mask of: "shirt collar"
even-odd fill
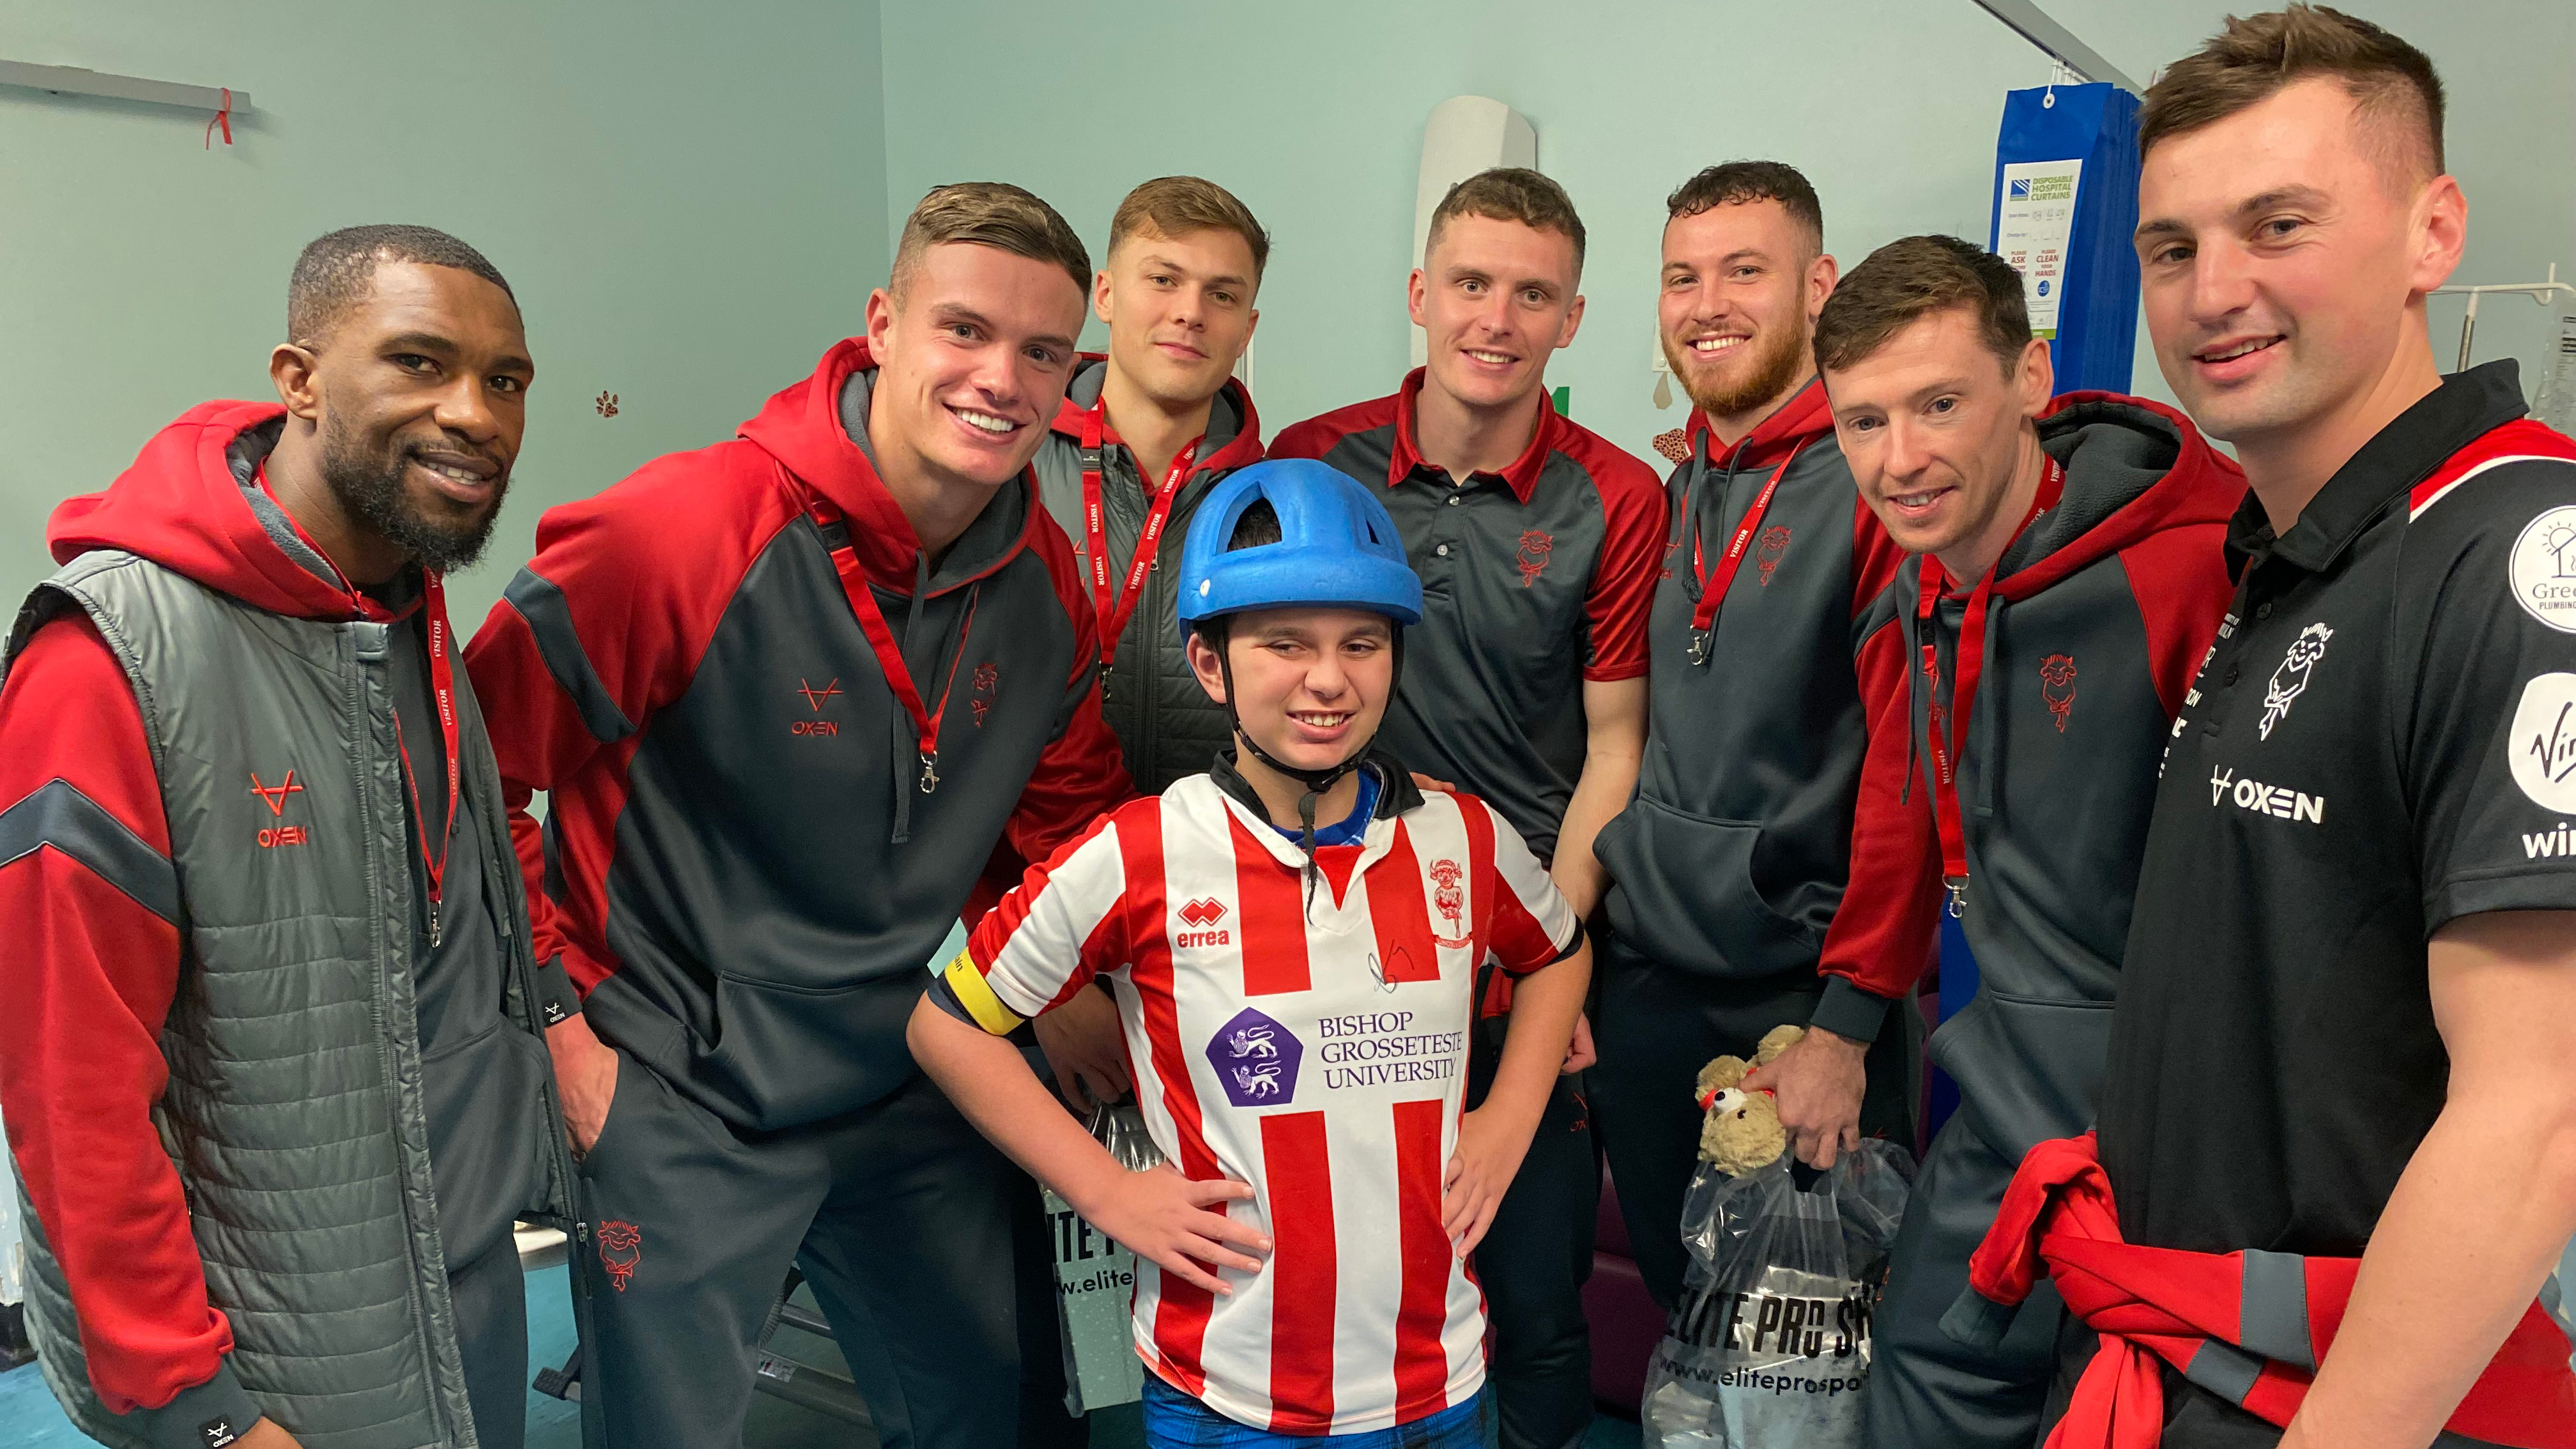
[[[1695,408],[1688,423],[1688,438],[1694,453],[1712,467],[1757,466],[1777,460],[1812,436],[1832,431],[1831,409],[1819,374],[1789,396],[1731,447],[1719,447],[1706,415]]]
[[[2226,546],[2231,572],[2241,574],[2247,563],[2267,551],[2311,574],[2329,568],[2394,497],[2407,493],[2465,445],[2526,413],[2515,360],[2502,359],[2454,374],[2380,430],[2347,460],[2307,504],[2287,532],[2275,536],[2260,499],[2249,491],[2228,525]]]
[[[1539,400],[1539,422],[1529,445],[1519,457],[1498,474],[1481,474],[1477,477],[1498,476],[1511,490],[1522,505],[1528,504],[1562,426],[1549,394],[1541,388]],[[1391,490],[1405,482],[1417,469],[1430,466],[1419,451],[1416,428],[1418,398],[1425,381],[1427,368],[1415,368],[1406,376],[1396,396],[1396,435],[1391,454],[1387,485]]]

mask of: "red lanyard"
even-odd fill
[[[1722,556],[1713,568],[1705,561],[1703,543],[1695,524],[1693,530],[1693,566],[1702,590],[1693,612],[1689,658],[1693,665],[1705,665],[1710,655],[1715,617],[1751,542],[1786,471],[1807,444],[1803,439],[1773,471],[1734,531]]]
[[[937,772],[940,727],[970,631],[978,594],[970,592],[961,622],[957,644],[936,708],[926,710],[897,643],[875,599],[853,548],[846,547],[833,551],[834,563],[853,613],[871,645],[888,686],[913,721],[921,765],[917,786],[923,794],[934,793],[941,779]],[[818,500],[814,511],[826,524],[840,520],[839,512]]]
[[[1142,584],[1156,563],[1159,539],[1179,489],[1192,470],[1204,436],[1192,439],[1173,459],[1152,502],[1122,591],[1113,591],[1105,530],[1101,458],[1106,436],[1105,401],[1094,405],[1085,415],[1082,443],[1084,515],[1095,611],[1099,621],[1100,675],[1104,696],[1118,644],[1142,594]]]
[[[1936,827],[1942,854],[1948,913],[1955,918],[1962,914],[1968,871],[1955,767],[1963,747],[1980,677],[1985,628],[1992,589],[2001,558],[1970,592],[1956,650],[1955,676],[1947,709],[1940,696],[1937,644],[1930,626],[1947,577],[1937,558],[1927,553],[1921,561],[1917,616],[1923,673],[1934,689],[1926,720],[1934,769]],[[2014,541],[2062,496],[2064,472],[2056,459],[2044,455],[2044,471],[2036,499],[2012,534]]]
[[[427,881],[430,944],[434,950],[442,944],[443,881],[452,843],[459,793],[460,755],[453,666],[448,647],[450,630],[441,576],[424,569],[424,606],[431,687],[440,724],[445,767],[446,805],[440,841],[433,855],[422,816],[416,778],[402,734],[400,711],[395,712],[396,735]]]

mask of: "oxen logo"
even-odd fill
[[[613,1287],[621,1293],[626,1290],[640,1260],[640,1228],[629,1222],[618,1220],[604,1220],[599,1224],[597,1236],[600,1258],[611,1278]]]
[[[2333,630],[2321,621],[2306,626],[2294,640],[2269,680],[2264,701],[2264,712],[2258,724],[2259,736],[2265,740],[2308,685],[2314,667],[2321,659]]]
[[[1433,862],[1426,872],[1434,883],[1433,904],[1448,924],[1449,935],[1434,935],[1435,944],[1445,947],[1466,947],[1469,943],[1463,921],[1465,899],[1462,887],[1463,870],[1455,860],[1444,858]]]
[[[2052,654],[2044,658],[2039,670],[2043,700],[2052,715],[2058,732],[2063,734],[2066,730],[2076,694],[2077,667],[2070,655]]]
[[[296,780],[296,770],[290,768],[278,785],[265,785],[255,771],[250,774],[252,792],[270,809],[272,818],[283,818],[290,794],[305,793],[305,787]],[[306,845],[310,840],[309,828],[299,823],[261,828],[257,834],[257,843],[263,848]]]
[[[1519,539],[1516,561],[1525,588],[1533,586],[1550,561],[1554,541],[1551,534],[1533,529],[1524,532]]]
[[[1793,536],[1793,529],[1776,525],[1763,531],[1757,542],[1755,559],[1759,584],[1765,588],[1772,582],[1775,571]]]
[[[1284,1025],[1256,1009],[1247,1008],[1228,1021],[1208,1043],[1205,1053],[1231,1103],[1237,1107],[1283,1105],[1293,1100],[1304,1046]]]
[[[970,701],[975,725],[979,729],[984,726],[988,712],[995,699],[998,686],[998,669],[996,664],[990,661],[979,664],[972,677]]]

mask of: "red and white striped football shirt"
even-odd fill
[[[1578,921],[1516,832],[1476,798],[1435,794],[1399,816],[1369,821],[1362,843],[1318,849],[1322,878],[1306,906],[1299,848],[1201,774],[1120,808],[1023,880],[978,927],[944,979],[987,1030],[1007,1031],[1106,976],[1118,1002],[1144,1114],[1157,1145],[1192,1180],[1243,1180],[1256,1196],[1229,1209],[1271,1236],[1275,1249],[1259,1273],[1219,1270],[1234,1292],[1219,1298],[1139,1262],[1132,1323],[1140,1354],[1163,1379],[1238,1422],[1301,1434],[1362,1432],[1424,1417],[1475,1394],[1484,1378],[1482,1295],[1441,1228],[1442,1180],[1462,1114],[1475,968],[1487,953],[1516,975],[1553,963],[1578,936]]]

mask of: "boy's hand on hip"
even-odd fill
[[[1075,1206],[1094,1227],[1171,1274],[1218,1295],[1230,1295],[1233,1289],[1200,1265],[1204,1263],[1248,1273],[1260,1271],[1261,1261],[1225,1246],[1232,1243],[1265,1255],[1273,1249],[1271,1239],[1252,1226],[1232,1220],[1223,1209],[1226,1202],[1253,1198],[1251,1186],[1230,1180],[1191,1181],[1167,1163],[1142,1172],[1122,1172],[1096,1203]]]
[[[1033,1032],[1054,1075],[1060,1096],[1077,1115],[1087,1115],[1096,1104],[1105,1105],[1123,1098],[1130,1086],[1119,1014],[1115,1002],[1103,991],[1086,986],[1063,1005],[1036,1017]]]
[[[1586,1070],[1598,1061],[1587,1013],[1577,1015],[1567,1057],[1559,1070],[1559,1075],[1570,1075]]]
[[[546,1041],[553,1063],[568,1138],[576,1155],[587,1154],[603,1130],[617,1087],[619,1057],[616,1049],[598,1039],[582,1015],[575,1015],[546,1029]]]
[[[299,1441],[272,1419],[262,1417],[232,1442],[236,1449],[299,1449]]]
[[[1528,1149],[1535,1125],[1506,1122],[1490,1109],[1481,1108],[1462,1117],[1457,1148],[1444,1173],[1443,1226],[1461,1259],[1469,1255],[1485,1235],[1506,1191]]]
[[[1866,1084],[1865,1061],[1869,1045],[1820,1028],[1813,1028],[1772,1062],[1749,1073],[1741,1084],[1748,1090],[1769,1089],[1774,1093],[1779,1116],[1798,1161],[1819,1170],[1831,1167],[1839,1153],[1855,1149],[1860,1142],[1859,1117]]]

